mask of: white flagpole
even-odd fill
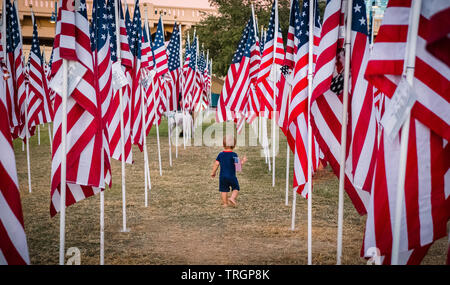
[[[263,135],[265,140],[264,143],[264,150],[266,158],[266,163],[268,163],[268,167],[269,173],[271,170],[270,152],[268,145],[268,127],[267,129],[268,123],[268,118],[264,118],[263,123],[264,121],[263,131]]]
[[[66,59],[63,59],[62,66],[63,77],[62,102],[62,106],[61,137],[61,169],[60,198],[60,237],[59,260],[59,264],[64,266],[65,248],[65,228],[66,188],[66,145],[67,123],[67,108],[68,86],[68,63]]]
[[[104,190],[100,192],[100,265],[104,265]]]
[[[290,162],[290,153],[289,144],[287,141],[286,146],[287,150],[286,155],[286,186],[285,201],[285,205],[288,206],[289,201],[288,203],[289,187],[289,180]]]
[[[157,107],[156,100],[154,100],[155,104],[154,103],[155,116],[155,120],[154,122],[156,126],[157,140],[158,155],[159,167],[160,176],[162,176],[162,170],[161,157],[160,146],[159,129],[157,111]],[[152,93],[154,93],[154,82],[152,79]]]
[[[311,265],[312,263],[312,182],[312,136],[310,107],[308,109],[308,175],[308,181],[307,185],[308,189],[308,264]],[[308,106],[311,106],[312,89],[311,87],[313,83],[313,53],[314,33],[313,31],[315,23],[314,22],[315,17],[314,12],[315,12],[313,0],[309,0],[309,40],[308,69]]]
[[[40,145],[40,126],[38,123],[37,127],[38,139],[38,145]]]
[[[154,81],[152,77],[152,92],[153,96],[152,97],[154,101],[154,105],[155,119],[154,124],[156,125],[157,143],[158,152],[159,170],[160,176],[162,176],[162,168],[161,159],[160,144],[159,131],[158,120],[157,111],[157,107],[154,91],[155,93],[155,90]]]
[[[47,123],[49,138],[51,152],[52,154],[52,137],[51,128],[51,124],[49,123]]]
[[[277,93],[277,88],[276,83],[277,79],[276,72],[277,74],[275,62],[278,33],[279,18],[278,20],[278,2],[279,1],[275,0],[275,11],[274,46],[273,61],[272,68],[273,90],[274,94],[273,99],[273,105],[272,128],[272,153],[273,157],[272,172],[272,187],[275,187],[275,160],[276,156],[275,152],[276,128],[276,119],[277,107],[276,103]]]
[[[401,144],[398,179],[397,184],[397,193],[395,211],[393,237],[392,252],[391,265],[398,265],[400,238],[401,217],[402,217],[404,194],[405,188],[406,165],[408,145],[410,121],[410,110],[408,110],[408,115],[406,120],[402,126],[401,135]],[[413,85],[415,68],[415,61],[418,33],[419,23],[422,0],[413,0],[410,12],[410,17],[408,29],[408,36],[405,64],[406,80],[411,86]]]
[[[141,85],[141,99],[142,119],[142,130],[143,140],[144,158],[144,162],[145,190],[145,207],[148,207],[148,182],[149,180],[148,173],[147,169],[149,168],[148,161],[147,149],[146,132],[146,113],[144,89]],[[152,80],[152,86],[153,84],[153,77]]]
[[[182,101],[183,119],[183,139],[184,149],[186,149],[186,135],[187,131],[185,119],[186,113],[184,101],[187,100],[186,95],[188,94],[184,94],[184,91],[182,94]],[[184,85],[186,84],[184,76],[184,70],[182,70],[183,78],[183,89],[181,90],[184,90]],[[190,35],[188,31],[188,39],[187,37],[186,41],[189,42]],[[189,44],[189,50],[190,48],[190,42]],[[187,53],[187,49],[185,52]],[[190,57],[192,57],[191,54]],[[184,63],[183,66],[184,68]],[[181,39],[180,40],[181,42]]]
[[[287,151],[286,160],[286,186],[285,201],[285,205],[288,206],[289,187],[289,179],[290,161],[290,149],[289,144],[290,143],[286,142]],[[290,89],[288,102],[290,103],[291,100],[292,86],[290,86]]]
[[[27,84],[26,87],[25,109],[25,137],[26,143],[27,163],[27,169],[28,179],[29,193],[31,193],[32,192],[31,187],[31,173],[30,160],[30,156],[29,143],[30,143],[29,139],[30,133],[29,135],[28,116],[28,98],[29,88],[29,84]]]
[[[180,90],[182,93],[182,89],[183,83],[182,85],[183,79],[182,81],[183,74],[183,70],[182,51],[182,37],[181,24],[179,24],[179,47],[180,45],[179,52],[180,70],[179,85],[181,86]],[[176,129],[175,127],[176,133],[176,158],[178,158],[178,142],[179,138],[178,127],[178,121],[175,115],[174,120],[175,118],[175,123]],[[178,114],[178,106],[179,100],[178,96],[180,96],[179,92],[176,96],[177,99],[175,105],[175,114]]]
[[[295,230],[295,226],[296,210],[296,200],[297,194],[295,189],[293,189],[292,195],[293,193],[292,207],[292,211],[291,216],[292,214],[291,221],[291,230],[293,231]]]
[[[122,203],[123,221],[123,225],[122,232],[128,232],[129,230],[126,226],[126,180],[125,163],[126,159],[125,152],[125,142],[124,123],[123,112],[124,114],[123,99],[123,92],[121,87],[119,90],[119,101],[120,113],[121,143],[121,158],[122,158],[121,162],[122,194]],[[117,57],[117,61],[121,64],[121,56],[120,33],[120,24],[119,1],[115,0],[115,15],[116,35]]]
[[[183,54],[181,51],[183,46],[182,43],[183,43],[181,39],[181,24],[178,24],[178,30],[180,34],[179,40],[180,42],[180,47],[178,56],[180,57],[180,78],[178,78],[179,81],[181,94],[176,94],[177,101],[175,104],[175,114],[178,114],[178,102],[180,102],[178,96],[182,96],[183,92]],[[175,158],[178,158],[178,138],[180,135],[178,132],[178,121],[176,115],[175,117],[175,128],[177,137],[175,139],[175,145],[176,143],[175,150]]]
[[[171,131],[168,124],[168,134],[169,152],[169,166],[172,167],[172,148],[171,135]],[[163,44],[165,41],[165,35],[164,24],[161,16],[162,29],[163,31]],[[168,108],[169,104],[168,99],[170,98],[167,98],[166,111]],[[162,171],[160,167],[160,174],[161,172],[162,174],[161,170]],[[168,114],[167,111],[166,114]],[[168,119],[168,116],[167,117]]]
[[[337,247],[337,265],[341,265],[342,247],[343,216],[344,191],[345,173],[346,146],[347,134],[348,100],[350,66],[351,48],[351,32],[353,0],[347,0],[347,20],[345,32],[345,58],[344,75],[343,98],[343,106],[341,124],[342,122],[341,137],[340,160],[339,191],[338,210],[338,224]]]
[[[144,150],[144,151],[146,163],[145,168],[147,175],[146,177],[148,185],[148,191],[152,190],[151,181],[149,166],[148,150],[146,146]],[[145,31],[149,40],[151,39],[151,36],[149,27],[148,14],[148,10],[146,10]],[[153,83],[153,78],[155,74],[154,72],[150,71],[151,77]],[[148,109],[148,108],[144,100],[143,99],[145,110],[146,113]],[[155,90],[152,87],[152,91],[151,96],[155,96],[154,95]],[[148,201],[148,192],[146,192],[146,197],[146,201]],[[145,202],[146,207],[148,204],[148,202]],[[144,96],[145,98],[145,92],[143,92]],[[144,4],[145,7],[148,4]],[[145,142],[146,140],[146,134],[145,137]],[[145,130],[145,135],[146,133],[146,128]]]
[[[26,84],[26,92],[25,97],[26,95],[25,102],[25,135],[27,154],[27,165],[28,177],[29,191],[31,194],[31,182],[30,161],[29,140],[30,133],[29,135],[28,116],[28,100],[29,88],[29,84]],[[18,10],[17,0],[14,0],[14,4],[15,6],[17,19],[19,19]],[[20,40],[23,45],[23,40],[22,35],[20,21],[18,21],[19,28],[20,34]],[[33,18],[35,18],[34,17],[33,13],[31,13]],[[23,56],[23,58],[23,64],[25,61]],[[31,9],[31,5],[30,3],[30,7]]]
[[[162,176],[162,167],[161,160],[160,143],[159,132],[159,128],[157,120],[155,122],[156,126],[157,140],[158,153],[159,167],[160,176]],[[155,115],[156,117],[156,114]]]
[[[171,134],[171,130],[169,124],[169,119],[168,121],[168,135],[169,151],[169,166],[172,167],[172,155]]]

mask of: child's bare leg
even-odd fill
[[[221,192],[222,205],[225,207],[228,206],[227,193],[228,192]]]
[[[232,204],[236,205],[236,201],[239,191],[240,190],[233,190],[232,193],[231,198],[230,196],[229,200]]]

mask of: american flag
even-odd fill
[[[141,44],[142,32],[141,19],[139,5],[139,0],[136,0],[133,21],[130,27],[129,38],[130,49],[134,58],[132,77],[131,104],[131,124],[132,140],[133,144],[137,145],[142,153],[143,149],[143,128],[142,124],[141,87],[140,83],[141,77]]]
[[[251,66],[250,79],[250,84],[248,92],[249,92],[248,98],[247,109],[247,121],[250,125],[257,116],[258,116],[261,109],[260,104],[260,99],[256,90],[257,78],[261,61],[261,57],[263,50],[264,43],[259,41],[263,41],[263,34],[260,35],[256,34],[255,48],[252,47],[252,51],[250,66]],[[257,22],[255,22],[255,28],[257,32]]]
[[[212,86],[212,60],[211,58],[208,62],[208,64],[206,74],[206,87],[208,91],[210,91]]]
[[[147,136],[149,134],[154,123],[156,118],[158,117],[157,112],[157,106],[159,106],[159,102],[161,90],[160,91],[159,85],[161,81],[161,77],[154,76],[151,83],[145,91],[145,98],[146,118],[145,116],[146,124],[145,128]],[[156,67],[152,44],[151,37],[149,33],[148,25],[146,22],[144,26],[145,26],[142,44],[142,65],[144,65],[148,68],[143,77],[148,78],[149,72],[150,70],[154,70],[156,73]]]
[[[450,19],[450,2],[443,0],[439,0],[437,1],[433,1],[433,4],[427,6],[427,10],[425,11],[424,16],[429,19],[428,32],[428,36],[426,40],[426,47],[427,51],[442,61],[448,66],[450,66],[450,56],[448,51],[450,50],[450,39],[448,35],[450,32],[448,22],[449,17]]]
[[[164,34],[163,27],[162,18],[160,17],[157,28],[154,41],[153,40],[152,47],[153,53],[156,66],[156,76],[162,76],[168,72],[168,61],[166,52],[166,48],[164,42]]]
[[[267,33],[266,32],[262,27],[261,29],[261,33],[260,37],[261,35],[260,50],[260,55],[262,56],[263,53],[266,40]]]
[[[195,83],[193,93],[193,104],[192,108],[197,112],[201,110],[204,104],[204,99],[203,95],[204,91],[203,72],[206,66],[206,60],[205,62],[204,52],[198,54],[197,67],[195,73]]]
[[[232,84],[224,84],[221,95],[225,98],[226,107],[232,111],[238,112],[242,113],[247,105],[249,95],[248,91],[250,83],[250,72],[251,50],[257,48],[256,44],[255,29],[252,16],[248,22],[246,28],[245,28],[237,49],[235,53],[225,81]]]
[[[168,81],[170,93],[168,95],[169,106],[168,107],[169,111],[176,111],[180,93],[181,87],[181,74],[180,51],[181,53],[180,44],[180,32],[178,26],[175,21],[173,30],[169,44],[167,49],[168,53],[168,64],[170,80]]]
[[[47,123],[52,121],[53,113],[53,109],[50,100],[48,90],[46,87],[46,77],[43,68],[43,60],[41,56],[37,27],[34,15],[32,15],[33,25],[33,37],[28,63],[28,82],[29,86],[28,91],[28,129],[36,125]]]
[[[144,78],[148,76],[150,69],[151,71],[154,67],[154,61],[152,49],[151,44],[151,40],[149,36],[148,37],[149,33],[148,25],[147,21],[144,25],[144,29],[142,33],[141,42],[141,77]]]
[[[193,97],[194,87],[196,82],[197,56],[197,39],[195,35],[194,36],[193,41],[191,45],[190,44],[189,55],[189,62],[187,71],[185,77],[184,87],[185,105],[189,111],[193,109]]]
[[[187,80],[186,79],[189,68],[190,60],[190,52],[189,33],[187,39],[186,37],[185,50],[184,61],[182,69],[183,76],[182,79],[183,80],[181,88],[182,96],[182,104],[183,108],[188,109],[189,107],[189,100],[188,100],[186,84]]]
[[[91,36],[94,40],[94,44],[91,48],[94,56],[94,74],[96,89],[101,101],[101,108],[103,140],[105,175],[105,179],[107,184],[111,185],[111,174],[109,140],[109,136],[107,124],[110,114],[110,107],[113,93],[112,82],[112,67],[109,29],[110,20],[106,2],[103,0],[93,0],[92,19],[91,23],[92,27],[92,31]]]
[[[11,40],[7,31],[8,21],[6,21],[6,24],[2,24],[1,34],[2,40],[6,42],[7,46],[0,45],[1,50],[2,63],[1,61],[3,77],[5,81],[5,93],[6,91],[5,104],[6,108],[8,111],[8,116],[10,127],[12,132],[14,127],[19,125],[19,114],[16,100],[14,98],[14,93],[13,80],[12,73],[14,69],[14,61],[10,60],[14,58],[13,51],[11,48]],[[3,7],[5,7],[5,14],[7,17],[10,10],[10,5],[9,1],[3,0]]]
[[[53,96],[54,98],[53,90],[49,88],[49,84],[50,80],[49,76],[51,72],[51,69],[49,65],[45,60],[45,56],[44,52],[41,58],[42,58],[42,69],[43,75],[42,73],[43,83],[43,87],[46,94],[48,94],[48,97],[49,111],[51,107],[51,114],[50,121],[53,121],[54,114],[53,107]]]
[[[9,111],[6,102],[6,93],[4,81],[0,81],[0,86],[0,177],[0,265],[24,265],[30,263],[26,236],[24,228],[24,223],[21,204],[15,158],[8,115]]]
[[[166,51],[164,34],[162,18],[160,17],[152,46],[153,56],[155,64],[156,78],[155,85],[157,89],[155,90],[154,94],[154,98],[156,106],[156,110],[157,122],[159,124],[161,119],[161,115],[166,109],[166,88],[165,75],[169,72],[168,65],[168,60]]]
[[[300,41],[300,29],[303,32],[308,29],[309,24],[305,24],[304,20],[301,16],[300,12],[300,8],[298,0],[293,0],[291,3],[289,23],[286,51],[284,62],[282,67],[280,80],[277,84],[278,92],[279,95],[277,99],[277,109],[279,112],[278,124],[287,138],[288,143],[292,151],[295,151],[295,143],[296,127],[294,124],[292,130],[289,127],[289,108],[290,102],[289,97],[292,92],[292,79],[293,75],[291,75],[295,65],[295,57],[297,54]],[[304,60],[300,63],[306,64],[308,63]],[[300,24],[302,20],[304,24]],[[307,36],[305,40],[308,40]],[[294,116],[292,120],[295,120]],[[307,21],[309,21],[308,17]]]
[[[450,140],[450,104],[448,71],[450,67],[435,57],[426,50],[427,41],[433,33],[430,29],[430,24],[429,11],[436,9],[444,9],[449,6],[448,1],[438,2],[440,6],[437,5],[432,8],[429,4],[424,4],[420,20],[420,25],[417,47],[415,68],[415,88],[418,98],[412,109],[411,114],[420,121],[436,133],[447,140]],[[405,38],[394,42],[390,45],[386,45],[386,48],[381,48],[381,42],[388,42],[388,39],[377,36],[378,48],[373,50],[373,54],[367,68],[366,76],[371,76],[373,84],[385,94],[391,97],[395,90],[401,76],[390,76],[390,74],[395,75],[400,75],[403,70],[403,62],[404,52],[406,47],[406,31],[402,31]],[[398,8],[393,8],[389,9],[389,13],[394,13],[403,6],[407,11],[410,5],[410,1],[405,1],[398,4],[394,1],[391,6],[401,6]],[[391,36],[393,31],[382,33],[382,35]],[[392,30],[387,25],[382,29]],[[391,57],[386,57],[387,53]],[[406,24],[400,26],[403,28]],[[389,49],[392,47],[396,49]]]
[[[125,22],[128,38],[129,43],[131,46],[131,42],[133,37],[133,24],[131,19],[129,10],[127,2],[123,5],[126,7],[125,16]]]
[[[238,75],[240,75],[239,71],[242,71],[242,68],[249,65],[250,57],[250,46],[248,49],[248,55],[244,57],[244,53],[246,49],[250,26],[253,25],[252,19],[249,19],[244,29],[236,51],[233,57],[232,62],[228,70],[222,90],[219,98],[218,105],[216,111],[216,122],[223,122],[228,120],[235,119],[234,110],[231,110],[230,107],[235,100],[240,100],[242,101],[247,94],[242,94],[242,96],[236,96],[241,83],[242,85],[246,82]],[[238,86],[235,90],[236,83]],[[240,84],[237,83],[240,79]],[[242,58],[244,60],[242,63]]]
[[[342,76],[344,67],[343,66],[344,15],[345,5],[341,5],[343,0],[330,0],[325,9],[317,60],[315,67],[313,82],[313,91],[311,101],[311,125],[313,133],[319,144],[321,150],[323,151],[325,158],[330,164],[335,174],[339,177],[340,165],[339,167],[340,153],[341,123],[342,113],[342,89],[338,79]],[[359,214],[366,214],[367,208],[370,197],[370,192],[354,187],[351,172],[346,171],[344,187]],[[347,142],[347,147],[351,146]]]
[[[279,96],[277,105],[280,115],[278,123],[287,137],[288,143],[294,154],[294,165],[293,188],[302,196],[307,197],[307,191],[304,191],[307,182],[308,162],[307,153],[308,147],[307,143],[308,125],[308,81],[309,49],[309,1],[304,1],[301,13],[298,1],[294,0],[291,6],[290,24],[295,25],[289,28],[288,39],[289,50],[293,52],[292,63],[286,55],[284,68],[285,72],[282,76],[278,84],[279,92]],[[312,151],[312,167],[314,172],[319,162],[318,156],[319,152],[316,144],[313,140]],[[314,3],[314,29],[317,34],[320,29],[319,14],[316,0]],[[291,65],[293,69],[290,75],[286,72]],[[289,89],[292,88],[290,101],[288,104],[289,98]],[[312,37],[319,37],[315,33]],[[290,35],[291,31],[295,34]]]
[[[295,50],[299,42],[294,42],[299,39],[295,37],[295,28],[298,24],[300,13],[299,4],[298,0],[292,0],[291,3],[290,16],[289,21],[289,25],[287,37],[286,52],[285,56],[284,65],[290,69],[294,69],[294,59],[296,51]],[[308,0],[305,0],[304,3],[308,2]]]
[[[79,82],[73,90],[68,90],[67,107],[67,134],[66,138],[67,148],[67,182],[66,207],[102,191],[105,187],[104,129],[100,94],[96,92],[95,84],[93,59],[90,42],[89,23],[87,17],[85,0],[80,0],[78,8],[75,12],[69,0],[60,0],[58,18],[54,43],[54,50],[52,67],[53,81],[60,77],[57,73],[62,71],[62,64],[63,58],[68,60],[68,69],[73,71],[77,65],[86,69]],[[54,105],[55,111],[53,130],[54,137],[52,149],[51,202],[50,213],[52,218],[60,209],[61,157],[61,140],[62,96],[61,91],[56,90]],[[60,82],[51,85],[56,87]],[[69,73],[69,80],[73,76]]]
[[[430,246],[434,241],[447,235],[447,224],[450,217],[450,189],[448,177],[449,169],[448,159],[450,155],[448,141],[448,111],[444,114],[443,109],[448,109],[448,96],[450,88],[450,68],[444,63],[426,50],[427,39],[432,32],[428,29],[430,22],[427,12],[431,10],[432,2],[423,1],[420,16],[416,52],[414,77],[412,86],[418,97],[411,111],[411,115],[406,166],[406,171],[403,208],[401,220],[399,254],[399,263],[408,264],[419,264]],[[391,255],[397,188],[400,151],[400,136],[390,139],[382,128],[366,225],[363,254],[371,247],[377,247],[385,258],[383,263],[389,264]],[[387,8],[372,51],[365,75],[369,82],[374,84],[383,94],[384,100],[380,109],[385,110],[389,107],[393,95],[403,74],[411,1],[390,1]],[[424,117],[424,111],[428,116]]]
[[[54,90],[49,87],[52,77],[51,66],[52,68],[53,54],[53,47],[51,52],[49,62],[46,64],[45,65],[44,71],[46,75],[47,81],[47,86],[50,99],[51,105],[54,106],[54,99],[55,95]],[[54,114],[53,112],[52,121],[53,119]]]
[[[120,93],[117,89],[112,98],[110,114],[108,121],[109,143],[112,158],[120,160],[122,154],[121,149],[120,104]],[[124,21],[122,7],[119,0],[118,2],[119,10],[119,24],[120,56],[120,61],[122,66],[125,71],[125,75],[130,83],[131,80],[133,57],[130,51],[128,41],[128,37]],[[126,163],[132,163],[132,150],[130,121],[131,106],[130,102],[131,84],[128,84],[122,88],[122,98],[123,116],[125,151]],[[111,59],[113,63],[118,62],[115,11],[115,1],[110,0],[107,7],[108,11],[111,55]]]
[[[209,104],[208,100],[209,88],[208,82],[209,78],[209,64],[208,53],[207,55],[204,67],[203,65],[202,78],[202,95],[203,99],[202,104],[203,102],[202,107],[203,110],[206,109]]]
[[[10,122],[12,122],[12,128],[13,138],[19,137],[23,139],[25,136],[25,115],[26,109],[25,105],[27,96],[26,92],[25,77],[25,70],[22,46],[22,37],[19,25],[17,11],[15,5],[15,1],[12,5],[9,1],[6,1],[6,24],[7,44],[6,48],[8,60],[7,58],[8,69],[10,69],[10,74],[12,79],[7,86],[7,92],[11,98],[8,103],[7,101],[9,110],[13,110],[10,115]]]
[[[272,73],[273,68],[278,75],[279,69],[283,63],[284,57],[284,50],[281,29],[278,19],[278,8],[277,10],[278,1],[274,0],[272,8],[266,37],[261,62],[259,69],[257,83],[257,91],[260,97],[260,101],[261,107],[270,112],[274,111],[274,94],[272,76],[276,75]],[[277,35],[277,39],[275,39],[275,32]],[[277,27],[274,26],[278,23]]]
[[[346,162],[346,171],[351,174],[353,184],[355,188],[370,191],[377,151],[377,123],[373,101],[374,95],[374,87],[364,78],[364,74],[370,53],[369,46],[369,37],[367,25],[365,3],[361,0],[355,0],[353,3],[352,28],[352,39],[351,43],[352,47],[351,56],[350,79],[351,81],[349,94],[348,119],[347,127],[349,135],[347,139],[349,144],[348,155]]]

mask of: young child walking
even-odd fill
[[[247,160],[246,156],[243,157],[242,161],[239,161],[238,155],[233,151],[236,143],[236,139],[230,135],[226,135],[223,139],[223,144],[224,150],[220,152],[215,161],[213,167],[211,175],[213,179],[216,175],[217,170],[220,165],[219,190],[221,194],[222,203],[223,207],[228,207],[228,201],[236,207],[237,202],[236,200],[240,189],[238,180],[236,176],[236,170],[240,171],[242,166]],[[227,197],[229,192],[231,187],[232,193],[230,198]]]

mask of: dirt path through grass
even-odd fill
[[[239,198],[237,207],[221,208],[218,188],[218,178],[213,179],[209,177],[211,166],[221,147],[193,146],[179,149],[179,156],[176,160],[173,146],[173,167],[169,167],[167,124],[164,120],[160,127],[163,176],[159,176],[156,141],[154,129],[148,138],[152,187],[149,197],[149,207],[144,207],[144,194],[143,155],[133,146],[134,165],[127,165],[127,226],[132,230],[128,233],[122,233],[122,198],[120,176],[120,162],[112,160],[113,187],[105,191],[105,264],[307,264],[307,202],[301,197],[297,196],[297,226],[295,231],[290,231],[292,192],[289,198],[289,206],[285,206],[285,185],[286,141],[280,131],[280,146],[276,167],[276,188],[271,187],[271,176],[258,147],[237,147],[236,152],[240,155],[246,154],[249,160],[238,177],[242,189]],[[37,146],[37,137],[31,139],[32,194],[27,192],[26,155],[21,150],[21,143],[16,140],[15,147],[26,230],[32,264],[58,264],[59,215],[51,219],[49,214],[51,157],[48,142],[47,127],[41,129],[41,145]],[[336,246],[337,195],[338,181],[328,167],[315,175],[314,180],[313,211],[313,264],[335,264]],[[99,197],[95,195],[67,209],[66,248],[77,247],[81,250],[81,264],[99,264]],[[359,217],[347,196],[345,204],[343,243],[343,264],[366,264],[359,256],[366,217]],[[423,264],[445,264],[446,240],[442,239],[433,245]]]

